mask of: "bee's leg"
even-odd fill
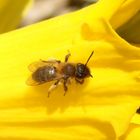
[[[67,84],[66,86],[67,82],[68,79],[64,79],[64,84],[63,82],[64,88],[64,92],[65,90],[64,95],[65,96],[68,89]]]
[[[68,78],[67,83],[70,84],[71,84],[71,78]]]
[[[61,80],[57,80],[53,85],[51,85],[48,91],[48,97],[50,97],[50,95],[51,91],[55,89],[60,81]]]
[[[69,51],[68,52],[68,53],[65,57],[65,61],[66,63],[71,55]]]
[[[52,59],[45,61],[47,60],[43,60],[41,59],[39,60],[45,63],[53,63],[51,62],[55,63],[58,62],[56,63],[61,63],[61,61],[59,60]]]
[[[84,83],[84,79],[80,80],[76,78],[75,77],[76,82],[80,84],[83,84]]]

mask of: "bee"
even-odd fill
[[[140,106],[136,111],[137,114],[140,114]]]
[[[37,62],[31,63],[28,67],[28,69],[32,72],[31,76],[27,79],[27,85],[34,86],[46,83],[46,82],[55,81],[53,85],[49,88],[48,93],[48,98],[50,94],[50,93],[53,89],[57,87],[57,85],[61,82],[63,83],[64,91],[65,91],[64,94],[65,95],[68,89],[67,84],[68,84],[70,79],[73,78],[75,78],[76,82],[80,83],[78,84],[82,84],[84,83],[84,79],[89,77],[93,77],[90,72],[90,70],[87,66],[88,63],[94,52],[93,50],[92,52],[88,58],[85,64],[81,63],[69,63],[68,60],[71,55],[70,52],[65,56],[65,60],[66,61],[62,62],[59,60],[51,60],[45,61],[47,60],[41,60]]]

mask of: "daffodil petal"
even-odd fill
[[[62,56],[64,56],[67,51],[67,47],[63,47],[58,49],[48,49],[44,46],[33,46],[27,47],[23,46],[24,48],[16,46],[16,41],[14,45],[9,43],[5,46],[3,50],[3,54],[8,54],[6,55],[1,55],[3,62],[3,67],[1,70],[1,79],[3,79],[1,83],[0,89],[1,95],[0,93],[1,104],[1,108],[7,113],[5,114],[2,110],[1,114],[5,116],[1,118],[4,118],[9,117],[9,113],[14,115],[11,119],[8,118],[6,120],[12,120],[13,125],[17,123],[12,119],[15,119],[15,121],[21,121],[18,127],[17,125],[14,127],[19,130],[16,136],[14,130],[12,126],[12,128],[7,132],[11,132],[7,135],[10,137],[14,137],[21,138],[24,131],[25,135],[26,134],[25,138],[30,136],[32,138],[36,137],[41,139],[47,139],[51,137],[55,138],[68,138],[71,133],[73,129],[80,135],[75,135],[70,139],[79,139],[83,138],[83,134],[90,138],[94,136],[88,135],[90,131],[93,135],[94,135],[100,139],[105,138],[110,138],[114,139],[124,133],[132,116],[138,105],[133,103],[132,106],[128,104],[124,105],[124,110],[122,110],[124,101],[127,101],[125,95],[123,99],[121,95],[116,101],[111,99],[115,105],[112,106],[112,102],[107,102],[106,97],[100,97],[105,93],[101,90],[102,95],[96,99],[96,91],[101,91],[93,88],[96,87],[96,81],[98,87],[100,80],[96,78],[100,75],[102,80],[104,78],[103,72],[107,74],[107,70],[106,72],[95,68],[95,72],[92,70],[93,74],[95,73],[95,87],[93,81],[90,86],[91,80],[83,85],[74,85],[70,86],[66,97],[63,97],[63,89],[61,86],[54,91],[51,95],[50,99],[47,99],[47,90],[50,85],[49,83],[45,85],[38,87],[34,87],[28,88],[25,82],[28,75],[27,67],[28,63],[30,63],[34,60],[42,59],[46,59],[52,56],[57,56],[57,58],[62,60]],[[33,130],[29,128],[30,129],[23,129],[20,127],[27,123],[21,119],[20,112],[24,113],[24,109],[20,109],[23,108],[29,108],[29,111],[25,112],[26,115],[21,116],[27,116],[31,112],[31,116],[35,116],[40,119],[54,116],[55,120],[51,125],[55,123],[57,119],[57,116],[61,116],[62,121],[58,119],[58,121],[62,126],[63,114],[64,116],[64,120],[68,118],[65,116],[71,117],[76,121],[77,116],[81,116],[81,118],[84,118],[84,114],[86,109],[86,118],[83,122],[87,123],[86,119],[92,118],[94,115],[95,120],[90,120],[93,121],[93,127],[96,121],[96,126],[93,133],[93,128],[86,129],[87,131],[83,131],[83,129],[85,130],[85,126],[81,127],[81,125],[77,127],[72,127],[66,131],[62,130],[60,126],[56,129],[47,130],[48,134],[49,135],[45,135],[46,133],[40,129]],[[71,62],[78,61],[78,59],[82,54],[77,55],[79,48],[74,46],[69,47],[72,54]],[[87,57],[94,47],[80,46],[82,50],[86,50],[86,55],[80,60],[84,61]],[[0,122],[4,127],[0,137],[3,137],[7,130],[7,126],[5,122]],[[46,115],[46,110],[43,106],[47,106],[48,113]],[[103,110],[106,110],[104,117],[102,117]],[[27,121],[29,121],[30,116],[26,118],[22,117]],[[37,131],[41,132],[36,135],[30,135],[35,133]],[[79,106],[84,106],[83,112]],[[58,137],[55,137],[53,134],[57,131],[58,134],[54,134]],[[106,127],[101,131],[102,125]],[[22,44],[22,38],[18,44]],[[7,38],[0,38],[4,41]],[[106,108],[105,104],[110,104]],[[105,131],[108,127],[110,131]],[[10,89],[10,92],[7,92],[7,89]],[[104,82],[102,81],[101,86],[103,85]],[[88,90],[92,85],[92,89]],[[21,107],[19,109],[16,110],[17,107]],[[32,111],[36,113],[32,115]],[[122,112],[126,113],[122,116]],[[40,114],[44,113],[44,117]],[[31,118],[32,122],[35,118]],[[63,135],[64,131],[67,135]],[[74,108],[69,106],[74,105]],[[9,51],[10,51],[15,53],[9,53]],[[95,108],[97,104],[100,105]],[[72,122],[70,120],[68,119],[68,122]],[[46,126],[49,122],[47,120]],[[108,134],[111,130],[113,132]],[[8,124],[12,125],[9,121]],[[10,58],[7,60],[7,56]],[[101,72],[98,75],[98,71]],[[40,134],[43,136],[40,138]],[[91,62],[95,61],[93,59]],[[98,89],[103,89],[102,87]],[[115,74],[110,71],[112,74]],[[112,82],[112,79],[109,80]],[[14,114],[13,107],[15,112]],[[64,101],[62,104],[62,100]],[[120,102],[122,99],[122,103]],[[123,111],[127,110],[127,112]],[[32,126],[32,124],[28,123]],[[96,59],[96,53],[95,56]],[[115,86],[118,87],[118,85]],[[77,119],[80,120],[80,118]],[[117,122],[120,121],[120,123]],[[80,132],[82,131],[82,134]]]
[[[140,10],[140,1],[138,0],[126,0],[119,9],[112,17],[110,20],[111,24],[114,29],[116,29],[127,22],[128,21]]]
[[[2,33],[15,29],[18,25],[19,24],[22,17],[23,11],[27,6],[31,0],[24,0],[20,1],[16,0],[8,1],[10,0],[0,0],[0,21],[1,19],[0,26],[0,33]]]
[[[74,97],[71,101],[71,95],[67,95],[66,97],[59,95],[54,96],[48,99],[44,93],[43,97],[42,94],[35,94],[30,96],[32,97],[27,97],[15,100],[8,101],[7,107],[1,106],[4,103],[0,103],[0,120],[1,118],[0,125],[1,129],[0,136],[1,140],[4,137],[15,139],[36,139],[40,140],[45,139],[50,139],[54,140],[58,138],[64,139],[83,140],[83,138],[93,139],[93,138],[98,140],[105,139],[110,139],[114,140],[125,132],[136,107],[135,105],[127,104],[124,103],[119,105],[97,105],[87,104],[83,102],[75,101]]]
[[[96,17],[96,18],[101,17],[105,18],[105,19],[109,20],[112,16],[120,7],[125,0],[116,0],[118,1],[114,0],[106,0],[108,1],[104,0],[99,0],[97,3],[86,8],[85,8],[82,10],[81,11],[90,13],[91,14],[87,14],[85,18],[91,21],[92,24],[94,21],[92,23],[92,19]]]
[[[128,128],[126,132],[123,136],[121,136],[119,140],[138,140],[140,137],[139,133],[140,131],[140,116],[137,112],[132,118],[131,123],[130,123]]]
[[[140,14],[139,12],[131,18],[128,22],[119,27],[116,31],[120,36],[126,40],[131,43],[139,44],[140,42],[140,30],[139,26],[140,22]]]
[[[61,28],[63,28],[63,32],[66,31],[64,32],[68,35],[64,37],[63,38],[62,42],[63,41],[67,38],[74,36],[74,34],[78,33],[80,29],[79,26],[86,22],[95,26],[94,30],[95,30],[99,32],[103,30],[102,25],[99,24],[101,23],[94,19],[99,18],[99,19],[102,18],[108,19],[113,16],[111,15],[116,12],[116,11],[124,1],[125,0],[117,0],[119,1],[113,0],[114,1],[110,0],[106,1],[107,0],[102,0],[98,2],[97,3],[82,9],[78,11],[61,16],[51,19],[41,23],[40,24],[42,28],[42,30],[47,31],[48,31],[50,35],[49,36],[45,36],[47,37],[46,40],[49,44],[50,38],[52,38],[53,37],[58,40],[62,37],[60,36],[61,32]],[[53,29],[57,29],[57,32],[54,34],[52,31],[51,33],[52,28],[53,26]],[[33,26],[32,25],[32,29],[39,28],[36,26],[40,25],[38,24]],[[67,30],[69,28],[72,30]],[[37,35],[35,34],[33,33],[33,35]],[[109,7],[107,6],[110,5]],[[111,6],[110,4],[111,2]],[[46,25],[47,23],[47,27]]]
[[[136,140],[140,139],[140,133],[139,135],[140,129],[140,125],[139,124],[135,124],[131,123],[129,126],[128,130],[127,130],[125,135],[121,136],[119,140]]]
[[[0,76],[0,105],[1,123],[2,133],[0,134],[1,138],[5,136],[17,138],[23,138],[36,139],[55,139],[59,138],[64,139],[82,139],[86,137],[90,139],[109,139],[114,140],[125,133],[131,119],[139,105],[139,68],[140,50],[119,37],[114,31],[106,18],[93,17],[95,23],[100,23],[97,25],[92,24],[86,17],[87,13],[81,12],[78,11],[70,14],[52,19],[45,22],[12,32],[1,35],[0,38],[1,49],[0,54],[1,63]],[[73,80],[72,84],[68,86],[68,91],[65,97],[62,95],[64,94],[63,85],[52,92],[50,98],[47,98],[47,93],[49,86],[54,82],[34,87],[27,86],[25,82],[29,75],[31,74],[27,68],[29,64],[40,59],[46,60],[53,57],[59,60],[63,61],[68,50],[72,53],[69,62],[79,63],[77,62],[85,63],[92,51],[94,51],[94,55],[91,59],[88,65],[94,78],[85,79],[84,85],[77,85]],[[98,30],[94,27],[99,27]],[[15,135],[15,129],[17,130]]]
[[[135,124],[139,124],[140,126],[140,114],[138,113],[136,113],[133,117],[131,121],[131,123]]]

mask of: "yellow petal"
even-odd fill
[[[140,130],[140,116],[137,112],[133,117],[129,126],[126,132],[123,136],[121,136],[119,140],[136,140],[140,139],[140,132],[139,134]]]
[[[139,44],[140,42],[140,30],[139,26],[140,22],[140,13],[138,12],[135,16],[134,15],[132,19],[131,17],[131,20],[122,26],[120,27],[116,30],[119,35],[126,40],[131,43],[134,43]]]
[[[112,17],[110,20],[112,27],[115,29],[119,27],[131,19],[131,17],[133,17],[140,9],[140,1],[136,0],[126,0],[118,10]]]
[[[140,125],[134,124],[130,124],[129,128],[127,129],[129,130],[127,130],[125,135],[119,138],[121,139],[118,140],[136,140],[140,139],[140,132],[139,134],[140,130]]]
[[[103,0],[99,0],[96,4],[92,5],[87,8],[84,8],[83,11],[84,12],[88,11],[86,12],[90,13],[86,15],[86,19],[90,18],[89,19],[90,21],[94,18],[104,17],[104,18],[109,20],[112,16],[121,6],[124,2],[126,0],[116,0],[118,1],[114,0],[106,0],[108,1]],[[93,22],[92,20],[91,24]]]
[[[11,138],[46,139],[81,139],[85,138],[94,139],[115,139],[124,134],[133,115],[139,104],[139,94],[140,90],[139,85],[139,70],[140,49],[129,44],[122,39],[116,34],[107,20],[110,16],[108,14],[103,19],[103,14],[93,16],[93,22],[92,20],[91,7],[85,9],[49,20],[29,27],[5,34],[0,36],[1,51],[0,52],[1,67],[0,72],[0,105],[1,123],[0,123],[2,130],[0,134],[1,138],[7,136]],[[94,50],[94,55],[91,59],[88,65],[94,78],[88,78],[83,85],[77,85],[73,80],[65,97],[63,95],[64,92],[62,84],[52,93],[50,98],[47,98],[47,91],[51,83],[35,87],[29,87],[24,83],[30,74],[28,70],[27,66],[34,61],[41,59],[46,60],[53,57],[59,60],[64,60],[64,57],[67,53],[68,49],[71,53],[70,62],[78,62],[85,63],[91,52]],[[93,11],[98,11],[94,4]],[[118,4],[113,6],[118,8]]]
[[[10,0],[0,0],[0,21],[1,19],[0,26],[0,33],[2,33],[15,29],[19,24],[22,17],[23,11],[27,6],[28,3],[32,1],[30,0],[24,0],[20,1],[16,0],[8,1]]]
[[[131,121],[131,123],[135,124],[139,124],[140,126],[140,114],[138,113],[136,113],[133,117]]]
[[[65,97],[59,96],[49,98],[51,99],[46,98],[46,95],[39,94],[35,94],[30,97],[27,94],[27,97],[15,100],[9,101],[6,108],[1,106],[0,114],[0,128],[1,126],[0,139],[6,137],[12,139],[36,139],[40,140],[45,139],[50,139],[54,140],[60,138],[65,140],[66,139],[83,140],[83,138],[102,140],[103,139],[109,139],[114,140],[124,132],[125,132],[129,123],[130,119],[134,113],[135,106],[130,104],[110,105],[99,105],[87,104],[77,99],[77,101],[69,95]]]

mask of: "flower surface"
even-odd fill
[[[114,29],[118,27],[129,19],[135,12],[134,8],[125,18],[123,22],[116,19],[116,23],[113,19],[115,14],[120,10],[127,7],[127,1],[123,0],[101,0],[95,4],[80,10],[36,24],[20,29],[0,35],[0,42],[1,46],[0,55],[1,62],[0,75],[0,125],[1,129],[0,134],[0,139],[25,139],[42,140],[47,139],[54,140],[59,139],[66,140],[83,140],[87,139],[104,140],[129,139],[131,135],[125,138],[125,134],[129,132],[129,127],[133,126],[132,119],[139,105],[139,96],[140,90],[139,86],[140,82],[140,48],[128,43],[117,34]],[[47,97],[47,92],[49,87],[53,82],[53,81],[40,86],[30,87],[25,83],[30,73],[27,68],[29,64],[40,59],[46,60],[52,57],[62,61],[63,61],[68,49],[72,53],[69,62],[79,63],[77,62],[85,63],[92,51],[95,52],[88,65],[94,78],[87,78],[83,85],[79,85],[74,81],[69,85],[67,95],[63,97],[64,91],[61,85],[51,93],[50,98]]]

